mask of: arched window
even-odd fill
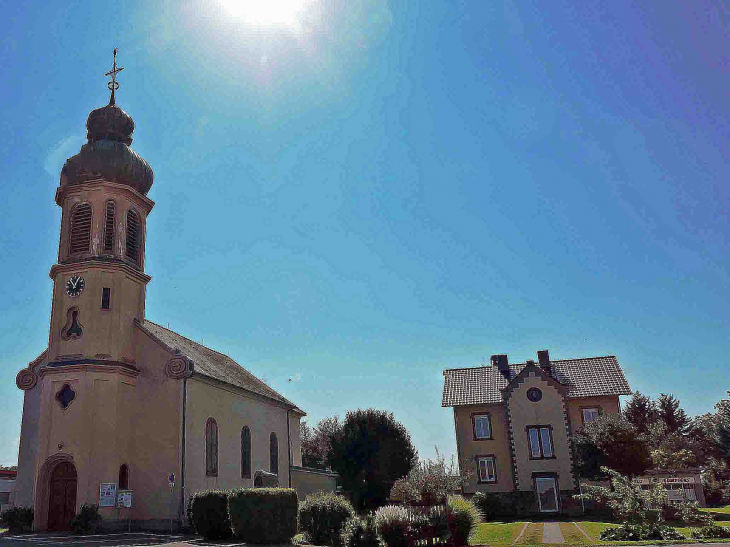
[[[91,204],[86,203],[82,203],[77,205],[72,209],[70,225],[69,251],[71,255],[81,253],[89,252],[91,236],[92,212]]]
[[[276,434],[273,431],[270,436],[270,472],[278,475],[278,443]]]
[[[243,479],[251,479],[251,441],[250,430],[248,426],[244,426],[241,431],[241,475]]]
[[[216,421],[212,418],[208,418],[206,425],[205,435],[206,455],[206,476],[218,476],[218,429]]]
[[[141,224],[139,215],[133,210],[129,210],[127,213],[126,238],[126,256],[139,265],[139,253],[141,245]]]
[[[106,253],[114,253],[114,243],[116,211],[115,201],[110,200],[106,202],[105,211],[104,236],[103,239],[103,251]]]
[[[122,464],[119,469],[118,488],[120,490],[129,490],[129,472],[127,464]]]

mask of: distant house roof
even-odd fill
[[[630,395],[631,391],[619,364],[615,356],[559,360],[551,360],[551,376],[568,388],[567,394],[568,398],[576,398],[605,395]],[[442,399],[442,407],[496,403],[502,403],[502,391],[508,384],[508,380],[499,371],[497,367],[492,365],[472,368],[448,369],[444,371],[444,387]],[[514,379],[527,364],[510,364],[510,380]]]
[[[228,356],[206,347],[162,326],[148,320],[138,323],[145,330],[151,334],[166,346],[172,349],[179,349],[182,354],[192,360],[194,364],[194,374],[211,378],[246,390],[279,402],[300,413],[305,414],[296,405],[271,388]]]

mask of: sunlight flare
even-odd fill
[[[276,26],[294,28],[299,28],[299,16],[305,6],[313,0],[218,0],[218,2],[231,17],[238,18],[248,24],[260,26]]]

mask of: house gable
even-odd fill
[[[513,462],[516,490],[534,490],[533,477],[538,474],[555,473],[561,490],[572,490],[575,486],[573,471],[572,452],[570,448],[570,428],[566,404],[566,388],[534,364],[528,364],[508,385],[503,391],[505,408],[509,422],[510,440],[510,450]],[[534,458],[531,453],[528,430],[533,427],[542,427],[548,429],[551,442],[551,456]],[[539,397],[528,398],[529,390],[538,390]]]

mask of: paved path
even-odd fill
[[[545,522],[543,525],[543,530],[542,543],[557,544],[566,543],[558,522]]]

